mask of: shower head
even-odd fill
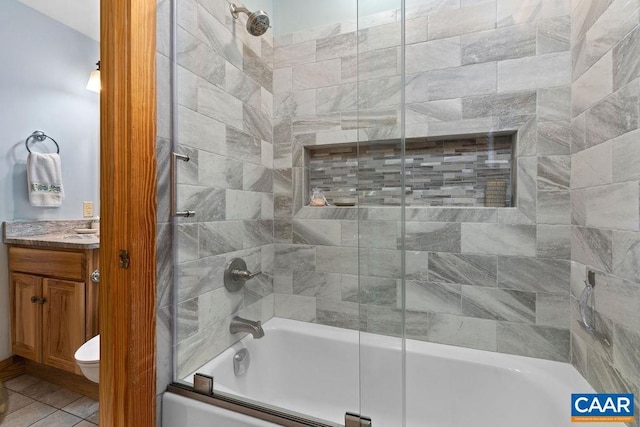
[[[259,10],[255,12],[250,12],[245,6],[236,6],[234,3],[230,4],[230,9],[232,16],[236,19],[238,19],[238,13],[245,13],[248,17],[246,28],[249,33],[250,34],[257,37],[263,35],[270,27],[270,19],[267,13],[263,10]]]

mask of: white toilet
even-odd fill
[[[100,349],[100,335],[97,335],[82,345],[76,352],[74,356],[77,363],[85,377],[94,382],[99,384],[99,371]]]

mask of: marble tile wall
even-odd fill
[[[511,206],[513,144],[511,136],[499,136],[488,138],[482,137],[434,141],[423,138],[413,138],[406,141],[404,164],[401,160],[401,145],[399,139],[372,144],[339,145],[335,147],[313,149],[307,151],[310,188],[320,188],[330,204],[346,200],[355,201],[361,206],[421,206]],[[402,182],[403,176],[405,184],[403,199]],[[405,174],[401,174],[403,166]]]
[[[406,33],[406,137],[431,137],[504,131],[516,133],[516,208],[407,208],[404,237],[399,207],[308,208],[309,171],[306,147],[398,138],[400,134],[400,14],[396,11],[276,37],[250,38],[227,17],[225,1],[178,1],[178,144],[193,161],[179,166],[181,208],[197,209],[198,216],[171,227],[168,198],[168,160],[171,150],[170,1],[158,0],[158,333],[158,393],[162,393],[172,376],[172,322],[177,319],[179,375],[186,375],[236,340],[228,334],[228,317],[235,312],[265,320],[272,315],[386,334],[400,334],[403,303],[408,338],[571,362],[598,391],[640,393],[640,282],[638,270],[640,175],[637,171],[640,103],[639,4],[634,0],[504,0],[473,2],[431,1],[407,10]],[[227,260],[238,255],[266,273],[240,294],[227,294],[219,278]],[[596,326],[608,342],[595,338],[579,326],[577,301],[588,268],[597,271],[594,302]],[[171,284],[175,274],[179,288],[176,314],[172,312]],[[401,250],[406,249],[406,295],[402,295]],[[177,271],[172,268],[172,239],[179,244]]]
[[[637,400],[640,392],[640,319],[638,308],[640,304],[639,244],[640,240],[640,177],[638,173],[640,138],[639,122],[640,88],[640,3],[636,1],[605,1],[583,0],[575,3],[572,15],[571,48],[572,52],[571,165],[570,183],[571,201],[571,318],[572,362],[597,391],[610,393],[621,392],[635,393]],[[578,302],[588,270],[595,271],[596,282],[592,303],[595,324],[600,337],[587,333],[578,322],[580,318]]]
[[[571,243],[570,191],[571,139],[571,0],[542,0],[534,2],[501,0],[479,2],[427,1],[406,11],[406,78],[403,85],[399,10],[274,38],[274,52],[274,283],[276,316],[392,334],[401,331],[401,249],[405,247],[407,262],[406,290],[407,330],[412,338],[564,361],[570,360],[569,287]],[[407,138],[493,133],[515,133],[515,208],[407,208],[404,237],[399,207],[330,208],[308,208],[309,170],[307,147],[381,141],[400,138],[402,90],[406,100],[405,133]]]
[[[159,1],[159,12],[163,13],[158,24],[159,134],[158,158],[160,187],[158,241],[158,333],[159,363],[158,390],[162,391],[172,378],[172,359],[166,355],[173,352],[178,378],[183,378],[210,360],[245,335],[229,333],[229,320],[236,314],[250,319],[266,321],[273,316],[273,184],[273,48],[272,31],[259,38],[248,35],[244,27],[244,17],[238,22],[232,19],[225,0],[179,0],[176,15],[177,44],[175,54],[178,69],[173,81],[177,89],[174,111],[169,111],[171,75],[170,20],[170,1]],[[169,217],[168,190],[168,167],[172,138],[177,142],[177,151],[190,157],[190,162],[178,162],[178,206],[180,210],[196,210],[194,218],[180,218],[172,228]],[[250,271],[262,271],[261,275],[249,281],[241,292],[229,293],[223,285],[223,272],[228,262],[235,257],[244,258]],[[175,270],[171,272],[172,258],[171,239],[175,244]],[[172,322],[176,322],[175,328],[177,348],[172,348]],[[177,128],[171,128],[171,114],[177,115]],[[177,289],[173,295],[172,280]]]

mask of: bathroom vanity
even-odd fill
[[[77,374],[81,372],[74,359],[74,353],[81,345],[98,333],[98,261],[99,241],[97,236],[77,234],[72,229],[32,235],[12,235],[9,223],[5,223],[4,241],[8,246],[8,257],[10,288],[12,353],[41,364]]]

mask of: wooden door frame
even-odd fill
[[[155,427],[156,373],[155,318],[156,272],[155,235],[156,223],[156,70],[156,0],[101,0],[101,78],[102,82],[101,105],[100,193],[101,237],[100,262],[101,277],[99,310],[101,341],[100,382],[100,425],[106,427]],[[121,265],[121,251],[126,251],[130,261],[127,269]]]

